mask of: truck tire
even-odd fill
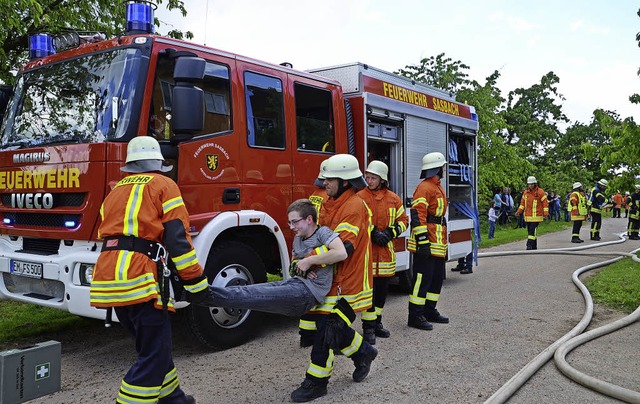
[[[249,310],[215,307],[204,307],[191,304],[185,310],[187,326],[195,338],[206,347],[216,350],[221,350],[240,345],[252,338],[259,329],[259,313]],[[240,242],[234,241],[227,241],[213,248],[210,253],[204,269],[210,285],[223,287],[234,285],[240,285],[266,282],[266,271],[264,263],[258,254],[250,247]]]

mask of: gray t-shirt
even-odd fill
[[[293,241],[292,252],[292,256],[298,259],[302,259],[316,248],[324,245],[328,247],[331,242],[339,235],[326,226],[320,226],[312,235],[305,239],[297,235]],[[310,279],[297,276],[295,277],[301,280],[311,292],[319,303],[324,300],[331,287],[335,265],[331,264],[320,268],[313,268],[317,275],[317,279]]]

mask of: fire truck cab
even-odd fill
[[[294,235],[287,225],[286,209],[292,201],[311,195],[321,162],[335,153],[356,154],[363,168],[375,158],[389,164],[392,189],[408,202],[419,179],[421,157],[429,151],[442,151],[450,161],[445,183],[451,203],[475,205],[475,157],[477,122],[471,107],[457,103],[449,94],[361,64],[305,72],[182,41],[154,35],[148,23],[134,20],[128,21],[128,34],[109,40],[98,35],[67,38],[68,49],[53,51],[51,36],[42,35],[32,38],[31,61],[20,71],[6,108],[0,132],[0,297],[55,308],[86,317],[105,319],[105,312],[89,306],[89,288],[93,269],[102,245],[97,236],[102,200],[124,175],[119,169],[124,165],[127,142],[135,136],[152,136],[159,140],[165,160],[175,168],[167,174],[179,185],[190,216],[190,232],[199,259],[212,285],[224,286],[266,282],[268,273],[288,277],[290,245]],[[177,303],[194,335],[209,348],[224,348],[241,344],[259,329],[258,313],[230,308],[207,308]],[[451,247],[450,260],[470,253],[473,221],[455,207],[449,211]],[[396,241],[400,269],[411,268],[404,237]],[[145,3],[129,3],[127,15],[135,17],[137,8]]]

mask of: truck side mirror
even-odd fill
[[[173,132],[175,135],[173,141],[175,143],[191,139],[194,134],[200,132],[204,129],[204,91],[195,85],[195,83],[202,80],[204,76],[206,64],[205,60],[201,58],[185,56],[176,58],[173,77],[175,82],[172,94],[172,116],[171,121]]]

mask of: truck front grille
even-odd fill
[[[41,213],[8,212],[3,214],[5,218],[11,220],[12,225],[34,227],[65,228],[65,221],[73,221],[76,223],[80,223],[81,214],[63,214]]]
[[[56,299],[54,300],[62,303],[64,295],[64,284],[59,281],[44,279],[36,279],[18,276],[7,273],[2,273],[5,286],[10,293],[17,294],[21,294],[25,296],[42,300],[47,300]]]
[[[56,239],[47,239],[29,238],[25,237],[23,240],[23,244],[22,248],[19,252],[29,253],[43,255],[49,255],[58,254],[60,244],[60,240]]]

